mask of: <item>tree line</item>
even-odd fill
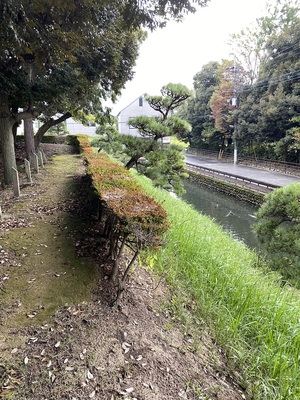
[[[300,24],[299,3],[295,1],[278,0],[275,6],[269,6],[267,15],[256,20],[253,26],[243,29],[240,33],[232,35],[230,42],[234,56],[231,60],[212,61],[203,66],[201,70],[194,76],[193,85],[194,96],[188,100],[180,110],[179,115],[190,123],[192,127],[191,133],[188,137],[191,146],[196,148],[225,151],[229,152],[233,151],[233,141],[237,143],[240,153],[265,158],[271,158],[286,161],[300,163]]]

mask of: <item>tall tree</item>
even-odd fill
[[[233,135],[236,140],[235,123],[235,111],[237,108],[239,99],[237,99],[245,81],[245,72],[241,66],[236,64],[235,60],[231,61],[227,60],[223,60],[223,61],[219,68],[219,85],[215,90],[210,99],[210,106],[214,120],[216,130],[221,133],[221,139],[220,148],[222,152],[228,143],[232,142]]]
[[[170,83],[162,87],[160,96],[146,96],[146,99],[152,108],[160,113],[161,117],[149,117],[143,116],[129,119],[130,126],[137,128],[142,138],[124,138],[123,142],[125,146],[129,159],[126,164],[127,169],[133,167],[141,157],[145,157],[146,161],[142,165],[142,172],[147,176],[152,179],[155,184],[168,190],[171,190],[178,194],[182,193],[183,189],[181,178],[185,176],[184,167],[185,166],[182,153],[183,147],[179,142],[174,142],[163,146],[163,138],[185,136],[190,132],[191,128],[190,124],[175,115],[174,111],[192,95],[191,91],[184,85]]]
[[[206,0],[190,1],[186,0],[176,1],[157,0],[151,4],[147,1],[128,1],[122,2],[103,0],[99,2],[88,0],[81,2],[70,0],[67,4],[57,0],[37,0],[31,1],[3,0],[0,5],[0,24],[1,28],[0,49],[0,137],[4,168],[4,183],[10,183],[12,179],[11,166],[15,167],[15,159],[12,130],[12,126],[21,119],[35,117],[45,110],[45,105],[53,104],[58,89],[63,93],[72,89],[68,84],[57,87],[52,84],[52,91],[43,91],[43,85],[50,85],[56,72],[68,69],[79,72],[78,83],[83,79],[95,85],[99,83],[105,93],[116,95],[132,75],[132,68],[137,55],[138,40],[136,33],[143,26],[153,29],[164,24],[169,17],[180,19],[184,13],[196,11],[192,4],[206,5]],[[15,114],[15,109],[24,111]],[[130,44],[134,44],[134,51],[130,48]],[[75,88],[75,94],[79,86]]]
[[[299,116],[300,107],[299,92],[300,94],[299,75],[300,65],[299,50],[300,30],[299,7],[293,7],[286,3],[277,9],[277,13],[272,22],[274,28],[272,34],[270,34],[265,44],[265,60],[260,66],[260,72],[258,78],[253,86],[245,87],[238,113],[238,135],[245,142],[251,142],[253,148],[266,148],[265,155],[276,156],[275,148],[277,142],[284,140],[285,136],[289,134],[290,130],[299,127],[299,121],[293,117]]]
[[[193,77],[193,83],[194,95],[190,97],[178,111],[178,115],[186,120],[191,124],[192,128],[190,142],[191,147],[205,147],[211,137],[215,131],[214,124],[211,114],[210,101],[212,95],[218,86],[219,84],[219,77],[218,70],[220,66],[218,62],[210,62],[202,67],[202,69]]]

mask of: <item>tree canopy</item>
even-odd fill
[[[0,49],[0,98],[1,102],[0,113],[1,148],[4,162],[4,181],[8,184],[11,180],[11,167],[15,167],[15,159],[12,134],[12,125],[25,118],[34,118],[41,114],[45,117],[59,113],[74,112],[81,108],[90,108],[98,104],[98,111],[102,111],[102,103],[94,101],[95,97],[91,99],[90,94],[96,92],[97,99],[114,98],[118,95],[126,82],[132,78],[134,64],[138,54],[139,45],[144,37],[143,28],[154,29],[164,25],[170,17],[180,21],[186,12],[194,12],[196,5],[204,6],[208,0],[155,1],[150,3],[146,1],[128,1],[122,2],[103,0],[99,1],[89,0],[82,2],[71,0],[66,4],[57,0],[39,0],[29,1],[3,0],[0,5],[0,24],[1,28]]]
[[[186,108],[180,110],[180,116],[187,119],[192,124],[192,146],[213,149],[221,148],[225,137],[233,134],[231,126],[235,126],[234,134],[239,144],[239,151],[245,154],[296,162],[300,162],[299,139],[297,134],[299,130],[300,96],[300,86],[299,82],[300,60],[299,36],[300,28],[300,7],[297,1],[278,0],[275,5],[269,6],[267,15],[256,20],[255,24],[248,28],[244,28],[240,33],[233,35],[231,39],[232,49],[235,56],[233,60],[224,60],[220,63],[208,63],[194,78],[194,97],[188,101]],[[236,97],[239,105],[234,109],[230,103],[230,99]],[[239,73],[229,74],[230,65]],[[232,146],[228,146],[227,151],[233,151]],[[213,85],[209,84],[213,80]]]

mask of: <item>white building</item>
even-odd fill
[[[137,129],[130,126],[128,122],[130,118],[141,116],[147,116],[151,117],[158,116],[162,116],[159,112],[150,107],[149,103],[145,100],[145,95],[142,95],[135,100],[122,110],[121,110],[117,116],[118,118],[118,131],[123,134],[128,134],[134,136],[140,136]]]
[[[75,121],[73,118],[68,118],[66,121],[66,126],[69,133],[74,135],[79,134],[85,134],[93,136],[96,135],[96,125],[91,123],[89,126],[87,126]]]

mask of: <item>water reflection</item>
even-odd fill
[[[195,209],[212,218],[218,223],[236,239],[244,242],[249,248],[258,248],[259,245],[255,236],[252,228],[256,221],[255,214],[258,208],[250,204],[242,202],[237,199],[207,188],[187,180],[186,179],[184,184],[186,192],[182,197],[184,201],[194,206]]]

